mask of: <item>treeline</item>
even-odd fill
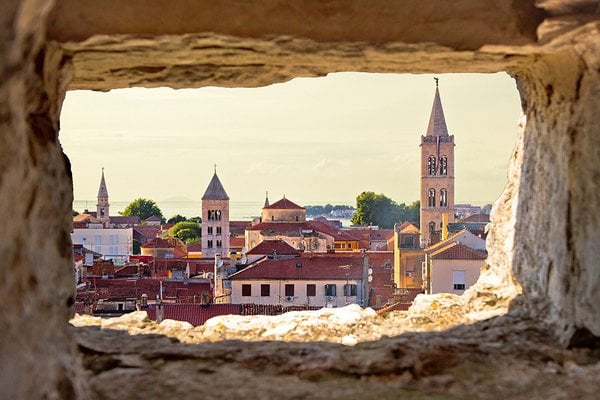
[[[333,211],[348,210],[354,210],[354,207],[347,205],[337,205],[327,204],[324,206],[317,205],[315,206],[306,206],[307,216],[314,216],[325,215],[329,214]]]
[[[420,213],[420,201],[416,201],[409,204],[403,203],[399,204],[382,194],[377,194],[373,192],[363,192],[356,198],[356,212],[352,218],[351,223],[358,225],[376,225],[382,228],[388,229],[393,228],[394,224],[406,221],[410,222],[419,227]]]

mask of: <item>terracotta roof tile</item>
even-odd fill
[[[490,215],[488,214],[475,214],[467,217],[462,220],[461,222],[468,223],[486,223],[490,222]]]
[[[300,279],[304,280],[345,279],[347,277],[354,280],[362,278],[364,261],[362,254],[354,254],[350,255],[308,256],[289,259],[264,259],[232,275],[231,279],[235,280],[248,279]]]
[[[284,198],[272,204],[267,207],[263,207],[266,209],[305,209],[305,208],[298,205],[288,199]]]
[[[241,312],[240,305],[230,304],[211,304],[207,306],[203,306],[198,304],[171,304],[165,303],[163,307],[164,318],[188,322],[193,325],[196,326],[204,324],[207,320],[213,317],[223,315],[240,315]],[[152,303],[147,311],[150,319],[156,320],[156,305]]]
[[[256,246],[246,253],[249,255],[271,255],[275,254],[280,255],[297,255],[301,253],[295,249],[283,240],[264,240]]]
[[[465,260],[483,260],[487,258],[487,253],[477,251],[457,242],[454,242],[437,250],[431,254],[431,258],[436,260],[443,259],[454,260],[452,259]]]

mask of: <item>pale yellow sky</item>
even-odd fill
[[[60,140],[72,164],[75,200],[95,200],[101,171],[104,166],[111,201],[129,201],[139,196],[161,201],[172,198],[185,198],[199,201],[212,175],[214,163],[232,202],[263,201],[265,189],[273,202],[283,195],[303,205],[327,202],[353,204],[357,195],[364,191],[383,193],[399,202],[410,202],[418,199],[419,175],[419,141],[427,126],[435,88],[433,75],[412,75],[340,73],[321,78],[303,78],[262,88],[248,89],[205,88],[180,90],[135,88],[107,92],[73,91],[68,93],[62,109]],[[504,74],[440,74],[440,92],[449,132],[455,135],[456,181],[456,203],[486,204],[495,201],[506,183],[507,165],[515,141],[520,110],[520,103],[514,80]]]

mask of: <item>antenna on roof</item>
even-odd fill
[[[434,79],[436,84],[436,89],[439,85],[439,78],[437,77],[432,78]]]
[[[216,171],[217,165],[215,162],[214,167],[214,172],[216,175]]]

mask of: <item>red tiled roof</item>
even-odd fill
[[[110,223],[117,224],[128,224],[133,225],[139,223],[139,217],[135,216],[110,216]]]
[[[201,252],[202,248],[202,246],[201,242],[196,242],[196,243],[189,245],[187,245],[188,252]]]
[[[314,255],[289,259],[264,259],[232,275],[231,279],[239,280],[244,279],[299,279],[303,280],[344,279],[348,278],[354,280],[361,279],[363,275],[363,254],[353,254],[351,255],[330,255],[326,256]]]
[[[173,304],[163,303],[164,318],[188,322],[193,325],[196,326],[204,324],[207,320],[213,317],[223,315],[240,315],[240,305],[228,304],[211,304],[207,306],[203,306],[198,304]],[[156,305],[152,303],[147,310],[149,318],[156,321]]]
[[[270,255],[274,254],[283,255],[297,255],[301,253],[295,249],[283,240],[265,240],[261,242],[247,253],[249,255]]]
[[[324,221],[317,220],[308,221],[313,228],[313,229],[321,232],[333,237],[337,241],[359,241],[360,239],[358,236],[354,235],[352,231],[346,230],[342,230],[337,228],[328,222]]]
[[[256,224],[245,229],[252,231],[259,231],[267,233],[298,233],[303,230],[309,230],[323,233],[332,237],[337,241],[359,241],[360,239],[351,231],[338,229],[327,222],[311,220],[312,221],[290,222],[264,222]]]
[[[160,283],[161,279],[148,278],[140,279],[118,279],[90,279],[89,287],[91,291],[95,292],[98,298],[141,298],[141,294],[146,294],[151,299],[155,299],[160,292]],[[186,284],[183,280],[163,280],[163,298],[168,299],[187,299],[195,294],[199,294],[204,290],[210,291],[210,282],[203,280],[194,279],[196,280],[188,280]],[[87,296],[90,293],[82,289],[77,291],[78,298]]]
[[[230,249],[235,248],[241,248],[245,246],[245,240],[244,236],[238,236],[234,237],[230,237]]]
[[[159,248],[161,249],[174,248],[178,247],[177,239],[173,238],[169,238],[165,239],[156,237],[148,241],[148,242],[141,246],[143,248]]]
[[[250,226],[245,230],[256,231],[271,231],[281,233],[294,232],[298,232],[301,230],[312,230],[313,228],[309,221],[303,221],[301,222],[263,222]]]
[[[289,200],[284,197],[284,198],[266,207],[263,208],[266,209],[300,209],[304,210],[305,208],[298,205]]]
[[[418,227],[417,227],[413,224],[407,221],[405,221],[400,227],[400,233],[407,233],[416,234],[420,233],[420,231]]]
[[[488,214],[475,214],[469,216],[465,218],[461,221],[459,222],[472,223],[488,223],[490,220],[490,215]]]
[[[232,236],[239,235],[243,235],[246,228],[252,225],[252,221],[230,221],[229,223],[230,233]]]
[[[483,260],[487,258],[487,254],[477,251],[466,246],[458,242],[454,242],[431,253],[431,259],[444,259],[451,260],[455,259],[462,260]]]

